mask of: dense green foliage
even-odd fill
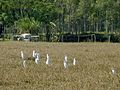
[[[120,29],[120,0],[0,0],[0,22],[3,23],[6,28],[5,31],[13,34],[19,34],[24,32],[28,32],[34,34],[44,35],[46,36],[48,41],[50,40],[50,37],[52,37],[56,35],[60,35],[68,33],[78,35],[82,33],[98,33],[102,32],[111,34],[115,33],[119,33]]]

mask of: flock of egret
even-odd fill
[[[40,62],[40,54],[34,50],[33,51],[33,56],[32,56],[36,64],[39,64]],[[24,56],[24,54],[22,50],[21,52],[21,56],[23,64],[23,67],[26,67],[26,62],[27,60]],[[68,68],[68,59],[67,55],[65,55],[63,63],[65,69]],[[50,58],[48,54],[46,54],[46,65],[50,65],[51,63],[51,62]],[[115,69],[113,68],[111,68],[111,71],[114,76],[116,73]],[[74,57],[73,61],[73,65],[76,65],[76,59]]]
[[[33,49],[32,59],[34,59],[35,63],[38,64],[40,63],[40,54],[34,50]],[[23,51],[21,51],[21,56],[23,64],[23,67],[26,67],[26,62],[27,60],[24,55]],[[67,56],[66,54],[63,62],[64,68],[67,68],[68,67],[68,63]],[[51,63],[50,57],[47,53],[46,55],[46,65],[50,65]],[[73,65],[76,65],[76,59],[74,57],[73,61]]]

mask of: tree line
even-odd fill
[[[74,35],[78,35],[78,36],[84,33],[94,33],[114,34],[118,34],[120,30],[120,0],[0,0],[0,23],[5,26],[4,33],[15,35],[13,34],[30,33],[34,35],[40,35],[43,40],[45,35],[45,41],[49,41],[51,40],[60,37],[62,42],[63,39],[65,34]]]

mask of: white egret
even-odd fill
[[[50,58],[48,54],[47,53],[47,57],[46,64],[49,65],[50,63]]]
[[[23,67],[26,67],[26,60],[24,60],[23,63]]]
[[[36,51],[34,59],[35,58],[37,58],[37,54],[38,54]]]
[[[73,65],[76,65],[76,59],[74,57],[73,61]]]
[[[37,53],[34,49],[33,51],[33,57],[34,59],[37,58]]]
[[[64,63],[64,68],[67,68],[67,56],[65,56]]]
[[[24,57],[23,51],[21,51],[21,57],[23,61],[23,67],[26,67],[26,61]]]
[[[38,54],[37,52],[37,57],[35,59],[35,63],[38,64],[40,60],[39,52]]]
[[[33,58],[35,58],[35,50],[33,50]]]
[[[117,73],[116,72],[114,68],[112,68],[112,73],[113,75]]]
[[[67,63],[64,59],[64,68],[67,68]]]
[[[65,58],[64,61],[67,62],[67,56],[65,54]]]
[[[24,55],[22,50],[21,53],[21,57],[24,61]]]

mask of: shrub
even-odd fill
[[[112,34],[111,37],[111,42],[120,42],[120,34]]]
[[[108,41],[108,36],[110,35],[106,34],[95,34],[96,38],[96,41],[99,42],[104,42]]]

